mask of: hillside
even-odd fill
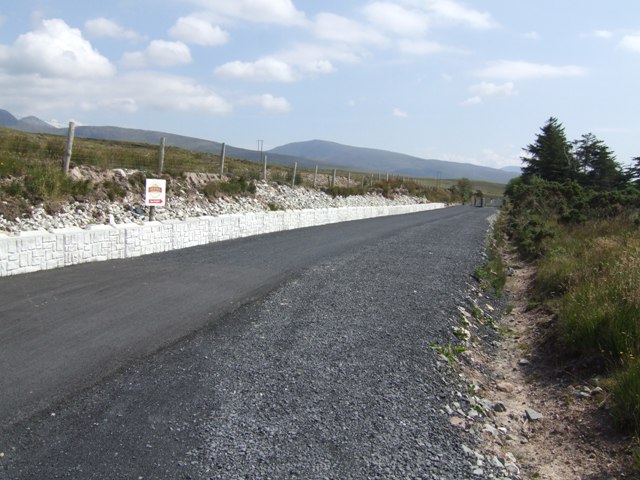
[[[430,159],[424,159],[396,152],[343,145],[338,143],[320,140],[291,143],[266,151],[269,163],[290,166],[296,162],[303,167],[311,167],[349,169],[354,171],[388,173],[401,176],[449,179],[469,178],[474,180],[506,184],[511,179],[519,175],[517,173],[469,164]],[[163,132],[107,126],[77,126],[75,132],[76,137],[82,138],[158,144],[161,137],[165,137],[168,145],[178,147],[196,152],[217,153],[221,151],[222,143],[213,141]],[[67,128],[57,128],[33,116],[18,119],[7,110],[0,110],[0,127],[6,127],[28,132],[66,135]],[[255,162],[260,161],[260,155],[258,151],[239,148],[227,145],[227,156]]]

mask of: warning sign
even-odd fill
[[[146,186],[145,205],[150,206],[165,206],[166,200],[166,180],[160,179],[146,179]]]

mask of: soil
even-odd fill
[[[472,358],[473,370],[468,365],[464,374],[483,389],[478,395],[494,402],[502,402],[507,409],[502,413],[490,412],[497,429],[506,428],[509,433],[504,440],[487,434],[485,447],[487,455],[504,457],[507,451],[515,455],[522,478],[557,480],[602,480],[640,478],[640,471],[634,466],[633,455],[638,446],[632,439],[616,431],[608,411],[609,399],[603,377],[593,376],[593,371],[562,356],[553,347],[554,316],[541,308],[530,308],[529,299],[536,268],[522,262],[512,253],[504,251],[503,255],[510,272],[505,291],[509,305],[499,327],[501,335],[490,351],[473,350],[468,354]],[[526,415],[527,408],[543,414],[543,419],[533,420]]]

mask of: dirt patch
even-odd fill
[[[517,460],[522,478],[558,480],[580,480],[640,478],[640,472],[634,470],[632,456],[633,446],[632,439],[614,431],[608,411],[608,396],[598,376],[587,376],[580,367],[573,365],[551,348],[554,318],[542,309],[528,308],[528,299],[535,272],[534,267],[519,262],[514,255],[504,254],[511,273],[506,288],[509,306],[499,325],[500,340],[492,346],[491,352],[473,349],[466,355],[469,359],[464,374],[481,388],[479,396],[489,400],[492,407],[488,413],[496,430],[485,427],[485,452],[502,458],[510,451]]]

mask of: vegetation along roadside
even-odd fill
[[[505,202],[492,239],[488,262],[475,272],[479,281],[500,291],[505,281],[511,297],[517,289],[521,298],[511,298],[505,319],[503,344],[511,345],[510,355],[519,357],[506,368],[494,367],[499,376],[494,385],[521,375],[522,388],[509,389],[512,397],[519,392],[522,402],[534,402],[537,393],[545,392],[539,403],[546,406],[554,424],[539,445],[552,453],[527,461],[538,465],[528,469],[532,478],[599,478],[603,472],[623,478],[637,478],[640,470],[640,158],[634,159],[634,165],[624,170],[604,143],[589,133],[573,143],[567,140],[563,127],[557,119],[550,118],[532,144],[525,149],[523,176],[510,181],[505,193]],[[563,443],[573,442],[580,446],[561,454]],[[537,430],[532,421],[526,420],[522,428]],[[549,465],[564,463],[554,471]],[[578,409],[575,402],[586,401]],[[522,451],[532,453],[523,446]]]

